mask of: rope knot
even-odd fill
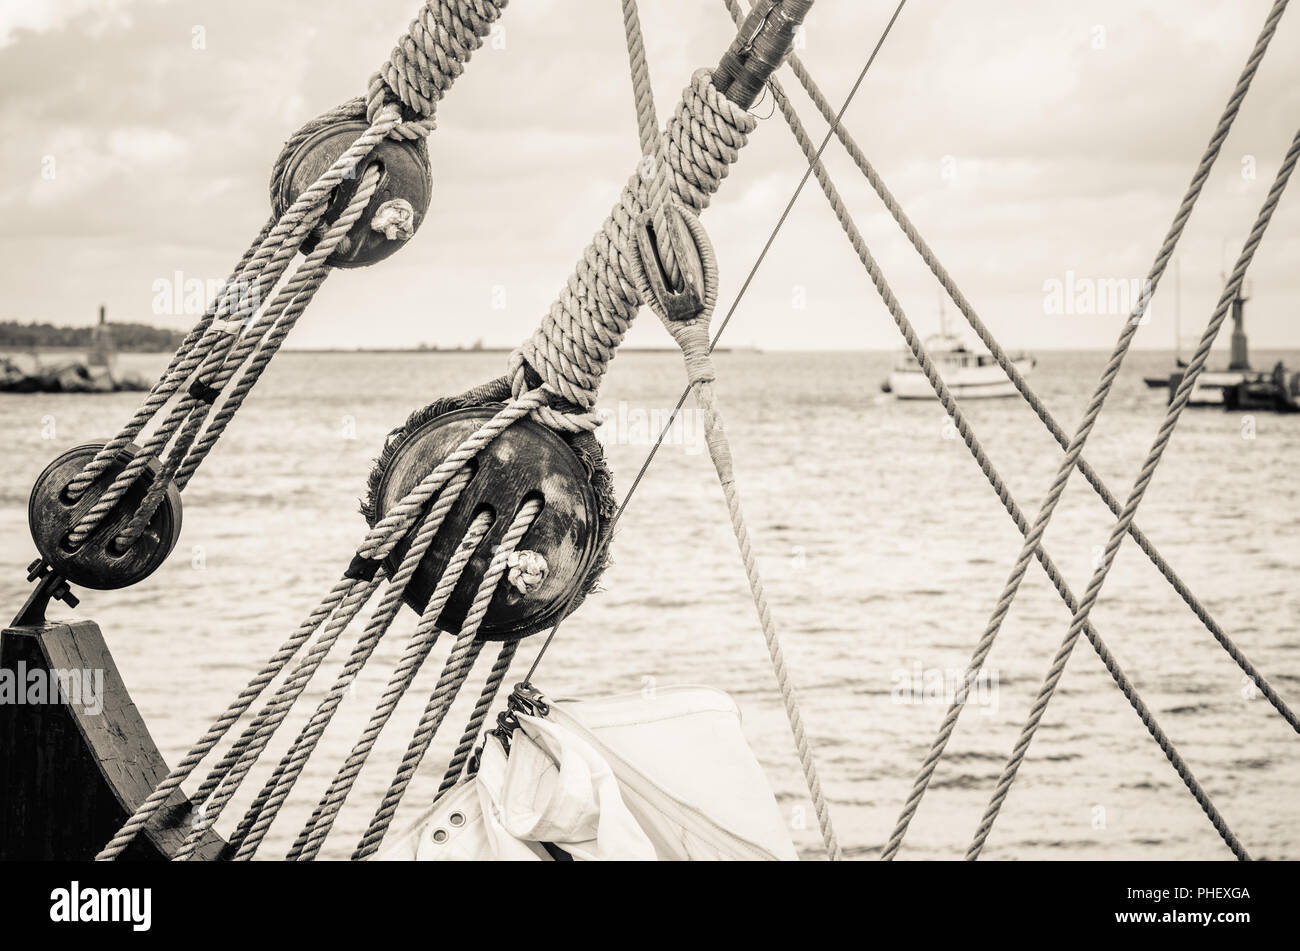
[[[545,580],[550,568],[543,555],[533,550],[514,550],[507,555],[508,582],[521,594],[527,595]]]
[[[380,205],[370,223],[370,228],[374,231],[384,234],[388,240],[408,240],[413,236],[415,229],[415,212],[410,202],[402,198],[395,198]]]

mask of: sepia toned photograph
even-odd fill
[[[7,0],[0,4],[0,537],[0,868],[32,926],[58,933],[189,933],[196,894],[259,903],[362,887],[392,916],[436,883],[492,882],[493,873],[411,872],[408,862],[834,862],[844,884],[902,902],[919,880],[1001,910],[1022,895],[1018,921],[1160,936],[1200,928],[1226,942],[1287,919],[1286,867],[1300,847],[1300,199],[1287,191],[1300,155],[1300,13],[1272,0]],[[751,870],[757,888],[802,888],[800,872]],[[287,863],[334,867],[305,879]]]

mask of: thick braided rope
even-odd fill
[[[938,373],[880,270],[816,152],[816,148],[782,91],[774,85],[773,90],[778,105],[784,112],[797,141],[850,242],[944,408],[988,481],[1022,535],[1029,533],[1029,525]],[[1085,628],[1086,635],[1113,678],[1162,750],[1199,802],[1207,797],[1171,742],[1142,702],[1131,682],[1090,623]],[[1035,555],[1067,607],[1073,611],[1077,602],[1056,565],[1039,545]],[[979,668],[968,669],[956,701],[948,711],[948,718],[956,718],[973,683]],[[901,841],[901,836],[894,835],[881,858],[893,858]],[[932,773],[942,753],[941,748],[923,763],[922,770]]]
[[[827,122],[833,125],[837,137],[905,235],[984,344],[1062,449],[1068,448],[1069,438],[976,312],[843,124],[835,122],[834,109],[799,58],[791,53],[789,64],[808,96]],[[1227,653],[1292,728],[1300,733],[1300,719],[1233,641],[1137,525],[1133,522],[1128,531],[1140,548]],[[1116,517],[1122,512],[1119,501],[1087,460],[1080,455],[1077,467]],[[736,0],[723,0],[738,25],[744,16]],[[774,79],[769,83],[775,94],[785,96],[778,82]]]
[[[635,173],[621,192],[620,199],[593,240],[535,334],[512,356],[512,390],[517,396],[529,387],[525,364],[540,376],[545,390],[577,406],[583,427],[591,429],[599,422],[592,411],[601,378],[643,301],[629,279],[626,249],[635,241],[635,222],[648,206],[651,184]],[[670,193],[682,207],[697,213],[705,208],[757,121],[716,90],[706,69],[697,71],[660,139],[660,162],[670,174]],[[556,428],[571,428],[558,413],[542,411],[536,418]]]
[[[410,121],[399,135],[406,138],[426,135],[433,129],[437,103],[461,74],[474,51],[478,49],[505,7],[507,0],[427,0],[383,65],[371,80],[367,95],[367,113],[372,116],[389,102],[400,101],[419,121]]]
[[[310,860],[316,856],[382,731],[418,673],[438,637],[436,623],[492,521],[484,514],[476,519],[453,555],[438,582],[365,728],[295,840],[286,857],[290,860]]]
[[[1298,130],[1242,250],[1227,284],[1170,404],[1121,514],[1112,529],[1102,557],[1074,614],[1070,626],[1036,698],[1021,734],[1003,771],[967,854],[972,859],[977,857],[998,815],[1041,720],[1060,680],[1079,633],[1099,596],[1119,548],[1161,460],[1229,309],[1239,293],[1247,271],[1300,156],[1300,134]],[[1241,860],[1250,858],[1238,844],[1233,850]]]
[[[251,858],[262,841],[328,726],[334,714],[395,618],[410,580],[470,478],[469,470],[463,470],[438,497],[422,522],[409,548],[385,589],[384,594],[331,688],[248,810],[229,843],[236,851],[234,858],[240,860]],[[474,522],[466,536],[466,544],[472,536],[481,539],[491,521]]]
[[[390,786],[352,857],[358,860],[366,858],[377,851],[395,815],[398,806],[433,738],[467,677],[482,646],[476,636],[499,583],[505,576],[508,559],[541,511],[541,501],[529,498],[515,515],[501,542],[496,548],[438,682],[433,691],[408,748]]]
[[[385,576],[380,572],[372,579],[361,583],[343,599],[338,608],[325,624],[320,636],[311,644],[272,697],[203,781],[192,800],[198,804],[195,821],[186,839],[174,856],[175,860],[189,860],[205,832],[213,826],[299,697],[348,626],[373,595]]]
[[[622,0],[622,4],[640,147],[643,159],[639,172],[645,178],[648,172],[652,182],[649,204],[653,217],[655,232],[661,238],[658,248],[666,277],[674,285],[682,279],[673,242],[667,238],[670,234],[666,212],[666,205],[669,199],[669,179],[659,148],[659,128],[640,21],[637,0]]]
[[[121,852],[248,709],[261,693],[279,674],[307,640],[318,630],[321,624],[354,590],[361,582],[344,577],[339,580],[329,594],[272,656],[267,663],[214,722],[203,736],[141,805],[97,856],[96,860],[110,860],[118,856]]]
[[[1034,556],[1051,516],[1098,416],[1158,283],[1165,270],[1274,32],[1287,0],[1278,0],[1270,14],[1199,163],[1141,292],[1138,303],[1122,332],[1050,488],[1030,529],[988,624],[975,649],[967,671],[977,673],[991,649],[1026,571],[1029,559]],[[881,858],[893,858],[953,730],[961,707],[955,704],[938,731]]]
[[[659,138],[659,128],[640,23],[637,0],[622,0],[625,33],[627,41],[639,140],[642,156],[653,155],[657,150]]]
[[[483,728],[490,710],[516,654],[519,641],[515,639],[504,642],[486,679],[484,686],[467,722],[461,738],[453,752],[434,800],[436,802],[459,782],[466,763]]]

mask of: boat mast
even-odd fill
[[[1181,339],[1180,335],[1181,315],[1181,258],[1174,258],[1175,288],[1174,327],[1175,337],[1175,360],[1177,366],[1181,361]]]

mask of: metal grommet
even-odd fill
[[[453,812],[449,817],[449,823],[454,827],[459,827],[465,824],[465,816],[459,812]]]
[[[440,828],[433,831],[431,835],[432,841],[437,844],[444,844],[450,836],[446,830]]]

